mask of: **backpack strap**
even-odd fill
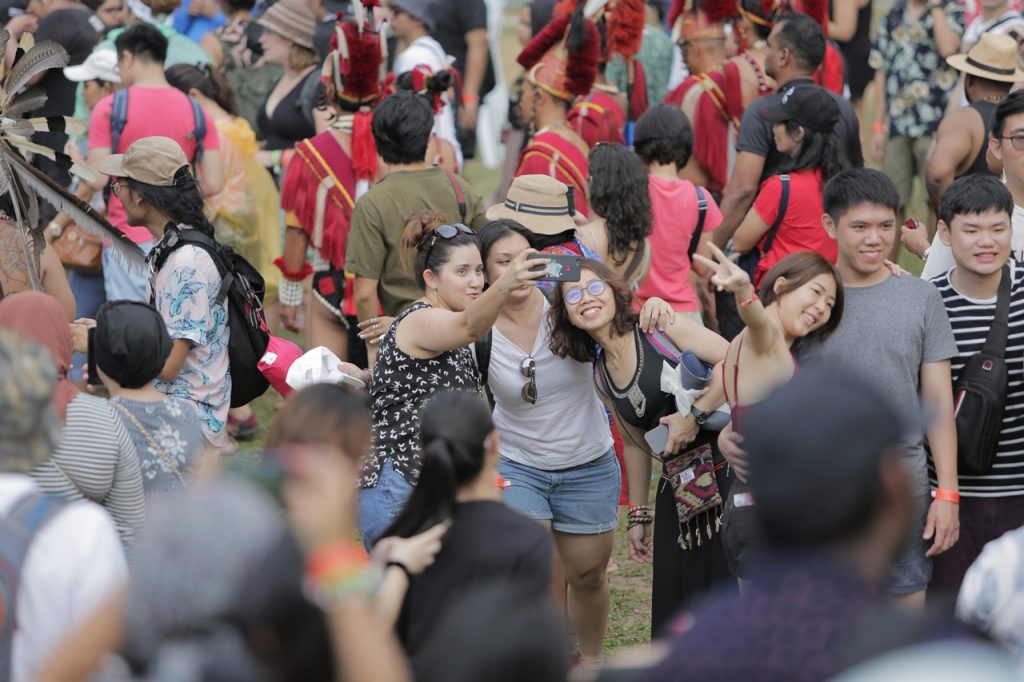
[[[444,170],[451,184],[457,201],[460,219],[460,222],[465,223],[467,212],[467,206],[463,192],[463,191],[454,173]]]
[[[474,343],[474,356],[482,387],[492,411],[495,405],[494,397],[488,383],[489,371],[489,363],[491,352],[493,336],[493,329],[488,331],[486,335]]]
[[[695,190],[697,199],[698,213],[697,223],[691,238],[690,244],[688,248],[688,256],[691,260],[698,249],[700,240],[702,235],[708,209],[708,201],[703,188],[699,186],[695,186]]]
[[[3,609],[0,613],[0,674],[5,680],[11,671],[13,637],[17,624],[17,602],[21,573],[31,545],[39,530],[64,508],[64,502],[56,497],[32,491],[19,498],[0,521],[0,595],[3,599]]]
[[[149,258],[154,272],[158,272],[162,268],[170,254],[182,246],[189,244],[200,248],[209,254],[215,265],[222,280],[217,297],[218,303],[223,303],[234,281],[234,274],[230,271],[217,242],[206,234],[195,228],[182,230],[170,222],[165,229],[164,237],[158,245],[151,250]]]
[[[785,218],[788,208],[790,189],[790,176],[787,174],[779,175],[781,183],[781,188],[779,209],[776,219],[768,230],[763,249],[761,249],[761,253],[764,254],[769,252],[779,229]]]
[[[195,98],[188,96],[189,101],[192,109],[194,121],[194,130],[193,134],[195,142],[195,150],[192,161],[192,165],[195,166],[201,162],[204,151],[203,142],[207,134],[206,117],[199,103]]]
[[[115,93],[112,105],[112,109],[110,121],[111,141],[111,154],[118,153],[121,135],[125,128],[127,121],[129,88],[122,88]]]

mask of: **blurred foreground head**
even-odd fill
[[[766,539],[774,547],[824,548],[863,542],[891,557],[906,535],[914,506],[908,477],[902,463],[901,437],[908,431],[897,412],[876,389],[855,375],[831,368],[815,368],[798,372],[794,379],[768,396],[766,400],[750,408],[744,422],[744,443],[750,462],[750,483]]]

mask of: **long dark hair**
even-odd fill
[[[171,86],[187,94],[190,90],[194,89],[215,102],[228,113],[233,116],[237,116],[238,110],[234,94],[228,82],[220,72],[205,64],[199,67],[188,64],[177,64],[165,69],[165,76]]]
[[[140,182],[131,178],[124,178],[130,190],[141,195],[146,202],[176,223],[188,225],[214,238],[214,228],[204,213],[204,201],[197,182],[187,165],[181,167],[175,174],[172,187],[162,187]]]
[[[425,404],[420,415],[420,439],[422,447],[422,464],[420,476],[411,496],[399,514],[382,536],[410,537],[452,516],[458,488],[472,482],[482,471],[486,457],[487,440],[494,430],[490,412],[478,394],[461,391],[440,393]]]
[[[561,358],[569,357],[580,362],[593,362],[597,358],[596,345],[589,333],[573,325],[568,316],[568,308],[563,296],[566,289],[579,285],[579,283],[560,283],[548,314],[550,327],[549,346],[552,353]],[[638,319],[638,314],[632,311],[632,294],[626,282],[600,261],[585,258],[581,264],[581,270],[588,270],[603,280],[612,293],[615,306],[615,313],[612,320],[612,330],[614,334],[620,336],[631,332]]]
[[[632,247],[642,246],[641,241],[652,233],[652,213],[648,187],[648,176],[643,164],[633,151],[621,144],[600,144],[593,149],[589,158],[589,168],[591,179],[589,196],[590,206],[597,215],[605,218],[608,236],[608,254],[618,267],[625,263]]]
[[[837,134],[833,131],[828,133],[817,132],[806,127],[802,127],[804,134],[798,153],[794,156],[786,158],[779,163],[776,173],[781,174],[790,173],[805,169],[816,169],[821,171],[822,177],[822,185],[836,175],[849,168],[845,155],[840,153],[840,147]],[[786,131],[792,136],[801,125],[794,120],[785,121]]]
[[[512,234],[517,234],[523,237],[531,248],[535,248],[536,236],[533,232],[517,221],[510,219],[500,219],[487,222],[477,233],[482,259],[486,273],[488,255],[497,242]]]

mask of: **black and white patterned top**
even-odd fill
[[[382,465],[389,456],[397,472],[413,484],[418,479],[421,465],[420,448],[420,412],[425,402],[439,393],[450,391],[480,391],[478,375],[470,348],[464,347],[445,352],[434,358],[422,359],[413,357],[398,349],[395,336],[398,325],[412,312],[430,307],[428,303],[420,301],[412,304],[397,316],[381,342],[373,372],[370,396],[373,426],[373,452],[364,465],[359,487],[368,488],[377,486]]]

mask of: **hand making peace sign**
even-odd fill
[[[749,275],[714,244],[709,244],[715,260],[699,255],[694,255],[697,260],[713,272],[711,281],[719,291],[729,291],[743,298],[747,298],[746,294],[752,292],[753,288]]]

